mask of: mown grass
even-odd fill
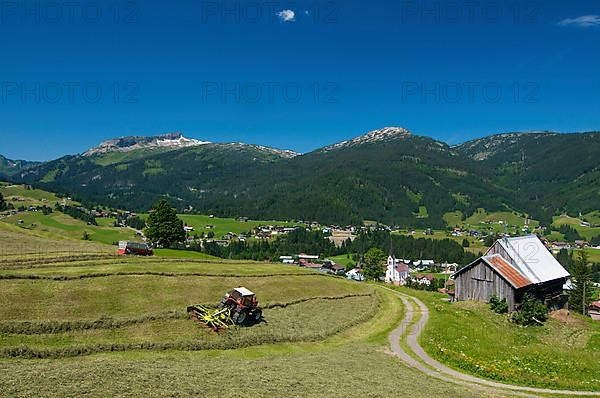
[[[319,351],[296,351],[289,345],[274,345],[227,351],[160,353],[137,352],[108,354],[58,360],[0,360],[0,392],[8,396],[90,396],[94,397],[117,396],[180,396],[231,397],[241,395],[249,398],[270,396],[275,397],[377,397],[408,396],[416,398],[451,395],[463,398],[490,396],[453,385],[431,380],[370,344],[354,342],[343,346]]]
[[[105,256],[104,257],[81,260],[57,259],[57,263],[40,260],[23,261],[24,265],[19,261],[0,263],[0,278],[6,279],[8,275],[26,276],[28,275],[77,277],[81,275],[135,273],[172,273],[193,274],[209,276],[272,275],[314,275],[325,276],[321,273],[296,266],[267,263],[263,262],[214,260],[210,259],[204,260],[168,258],[142,257]]]
[[[265,316],[268,323],[243,330],[247,337],[227,340],[250,345],[236,350],[174,351],[157,351],[166,348],[181,349],[180,343],[189,349],[202,348],[197,344],[219,340],[221,335],[209,334],[206,338],[182,340],[181,336],[207,333],[191,322],[177,317],[153,320],[116,328],[95,328],[77,332],[13,336],[6,333],[2,334],[3,347],[19,345],[23,354],[44,350],[53,355],[86,353],[86,347],[123,348],[129,351],[56,359],[0,359],[0,395],[11,396],[178,396],[197,395],[205,397],[235,396],[242,392],[247,397],[282,396],[291,397],[320,396],[325,397],[354,396],[375,397],[401,395],[409,395],[417,398],[445,394],[463,397],[502,396],[498,394],[484,394],[451,384],[425,378],[386,352],[387,335],[398,323],[405,311],[391,292],[376,290],[379,310],[369,315],[373,297],[349,297],[339,300],[314,299],[280,308],[288,297],[327,295],[338,289],[342,296],[371,293],[372,286],[321,276],[290,277],[272,276],[261,280],[269,281],[270,287],[256,289],[263,304],[270,300],[281,299],[266,304]],[[151,289],[140,291],[146,301],[166,302]],[[130,295],[127,283],[112,289],[113,295]],[[168,286],[161,286],[173,295],[182,296],[181,292]],[[60,319],[69,311],[70,303],[65,301]],[[118,304],[112,310],[121,315],[127,312]],[[289,335],[312,341],[290,342]],[[51,317],[42,314],[39,321],[45,325]],[[262,344],[261,336],[270,336],[271,344]],[[263,270],[264,264],[249,264],[257,271]],[[22,298],[29,297],[30,289],[24,289]],[[97,301],[96,290],[88,299]],[[93,311],[97,318],[104,308]],[[74,282],[54,282],[65,286]],[[25,310],[21,317],[30,317]],[[285,330],[276,335],[275,330]],[[162,278],[163,282],[173,278]],[[371,315],[369,322],[363,321]]]
[[[0,359],[0,394],[10,396],[134,396],[180,396],[197,395],[205,397],[235,396],[243,392],[245,397],[284,396],[291,397],[319,396],[324,397],[378,397],[403,395],[420,398],[449,394],[462,397],[503,396],[498,393],[473,392],[463,387],[426,378],[386,352],[387,334],[399,321],[405,312],[396,297],[388,292],[378,290],[380,309],[370,321],[357,324],[322,341],[265,344],[232,350],[180,351],[153,351],[139,350],[57,359]],[[305,322],[290,313],[292,320],[300,327]],[[305,308],[298,306],[298,317],[303,316]],[[352,312],[356,313],[357,304],[349,302]],[[329,304],[324,311],[336,309]]]
[[[225,278],[221,276],[204,277],[200,276],[175,276],[141,275],[115,276],[61,281],[49,280],[18,280],[6,279],[0,280],[0,288],[3,292],[0,298],[0,319],[6,320],[79,319],[95,319],[102,315],[126,317],[172,310],[181,310],[191,304],[217,302],[225,292],[236,286],[245,286],[255,291],[262,303],[285,301],[297,298],[320,296],[324,291],[328,295],[365,292],[366,286],[316,274],[303,276],[252,277],[238,276]]]
[[[163,249],[154,249],[154,255],[160,257],[188,258],[195,259],[218,259],[218,257],[212,256],[208,254],[199,252],[185,250]]]
[[[0,356],[49,357],[74,356],[105,351],[122,351],[141,349],[154,350],[177,349],[186,350],[231,349],[254,345],[303,341],[318,341],[340,332],[359,322],[364,322],[373,316],[377,310],[378,299],[374,296],[341,297],[337,299],[314,299],[282,307],[274,307],[264,310],[265,322],[249,327],[229,329],[219,334],[212,333],[188,319],[158,320],[134,324],[124,327],[79,330],[62,333],[44,334],[3,334],[0,338]]]
[[[424,349],[435,358],[455,368],[486,378],[515,384],[564,389],[594,390],[600,391],[600,351],[594,344],[600,335],[600,325],[586,318],[575,316],[570,324],[556,319],[549,319],[543,327],[520,327],[508,321],[506,316],[493,313],[486,304],[469,302],[450,303],[440,300],[443,296],[436,293],[419,292],[407,289],[400,289],[404,292],[416,296],[426,303],[430,311],[430,319],[423,332],[420,340]]]

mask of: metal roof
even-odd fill
[[[253,292],[248,289],[244,287],[239,287],[234,289],[236,291],[243,297],[248,296],[253,296],[254,294]]]
[[[543,244],[536,235],[529,236],[499,239],[496,243],[502,246],[510,258],[508,260],[516,270],[533,283],[542,283],[561,278],[569,277],[570,275],[554,257]],[[493,247],[488,250],[487,255],[493,248]]]
[[[531,285],[532,283],[528,278],[523,275],[500,255],[498,254],[493,254],[493,255],[481,257],[486,263],[490,266],[515,288],[518,289]]]

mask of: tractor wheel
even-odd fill
[[[261,321],[262,317],[262,310],[260,309],[256,309],[253,314],[253,319],[255,323],[257,323]]]
[[[232,318],[232,319],[236,324],[241,325],[245,323],[246,322],[248,313],[244,310],[239,310],[235,312]]]

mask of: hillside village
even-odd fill
[[[123,1],[101,2],[7,1],[0,6],[2,64],[0,139],[0,397],[161,398],[513,398],[600,397],[600,1],[556,1],[297,1]]]

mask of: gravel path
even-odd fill
[[[422,349],[417,340],[429,317],[429,311],[426,305],[416,297],[404,294],[392,289],[381,287],[395,293],[402,301],[406,309],[405,316],[400,326],[390,333],[389,340],[392,352],[409,365],[431,376],[445,381],[468,386],[474,388],[523,396],[536,397],[529,393],[581,396],[600,396],[600,392],[558,390],[520,386],[496,382],[469,375],[450,368],[432,358]],[[410,329],[409,326],[413,320],[415,312],[409,298],[415,302],[421,316]],[[401,337],[412,352],[419,360],[412,357],[400,346]],[[410,331],[404,336],[408,327]]]

